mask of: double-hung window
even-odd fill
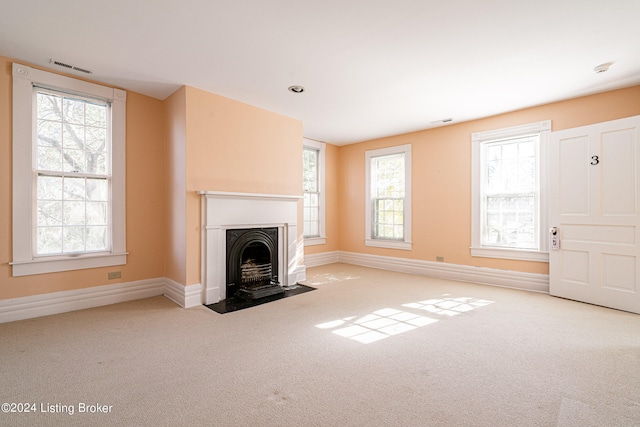
[[[325,175],[324,171],[325,167],[325,144],[320,142],[308,139],[304,139],[303,154],[303,183],[304,205],[304,239],[305,245],[316,245],[326,243],[325,228]]]
[[[365,245],[399,249],[411,249],[411,145],[405,145],[383,149],[366,151],[365,155],[366,163],[366,236]]]
[[[550,128],[550,120],[526,125],[472,134],[473,167],[472,172],[472,255],[478,256],[538,261],[544,261],[548,259],[546,236],[545,232],[546,228],[545,148]]]
[[[124,175],[125,92],[14,64],[14,196],[13,213],[14,247],[13,276],[124,264],[126,260],[125,240]]]

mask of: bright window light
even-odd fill
[[[327,322],[316,325],[318,329],[330,330],[336,335],[366,344],[372,343],[393,336],[414,330],[421,327],[436,323],[438,319],[421,315],[417,313],[390,308],[384,308],[360,317],[354,316]],[[466,313],[493,303],[493,301],[469,297],[462,297],[454,298],[446,294],[439,298],[404,304],[403,307],[410,309],[426,311],[435,315],[451,317]]]

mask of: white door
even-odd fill
[[[632,312],[640,314],[640,291],[639,286],[640,262],[640,218],[638,205],[640,200],[639,172],[640,158],[640,116],[551,133],[550,143],[549,186],[550,225],[557,228],[558,248],[554,249],[551,238],[549,247],[550,275],[550,291],[551,295]]]

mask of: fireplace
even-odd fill
[[[202,202],[202,272],[201,279],[203,287],[202,300],[203,304],[212,304],[231,297],[240,289],[228,289],[227,285],[232,283],[238,286],[242,276],[244,263],[244,275],[248,282],[258,286],[270,286],[272,282],[279,283],[279,288],[286,289],[306,279],[306,269],[303,263],[303,241],[297,226],[300,196],[209,191],[199,191]],[[239,252],[240,263],[229,270],[227,259],[230,252]],[[234,249],[234,244],[228,241],[228,235],[237,235],[231,239],[239,245]],[[246,236],[247,230],[253,230]]]
[[[226,293],[227,297],[235,297],[247,300],[252,300],[285,292],[278,280],[278,227],[269,228],[231,229],[226,230],[226,253],[227,275]]]

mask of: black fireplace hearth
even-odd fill
[[[233,297],[211,304],[206,305],[204,306],[220,314],[224,314],[262,305],[271,302],[301,294],[315,290],[315,288],[304,285],[297,284],[287,288],[283,293],[269,296],[253,300],[247,300]]]

